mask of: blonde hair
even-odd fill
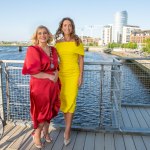
[[[45,29],[49,35],[49,39],[47,40],[47,44],[50,44],[53,39],[53,37],[51,33],[47,27],[42,25],[41,25],[39,26],[38,26],[36,30],[31,39],[32,44],[34,45],[38,45],[39,43],[39,42],[37,38],[37,34],[40,29]]]
[[[62,31],[63,22],[66,20],[70,21],[72,26],[72,30],[71,37],[72,38],[74,39],[77,46],[82,42],[80,38],[75,34],[75,26],[74,22],[71,18],[67,17],[64,18],[60,21],[59,26],[57,30],[55,35],[55,39],[56,41],[60,39],[61,35],[65,36],[64,35],[64,33]]]

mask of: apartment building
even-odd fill
[[[122,39],[122,43],[126,43],[130,42],[130,35],[133,30],[139,30],[140,29],[139,26],[127,25],[125,26],[123,26]]]
[[[103,44],[106,45],[107,45],[107,44],[112,42],[112,26],[111,25],[107,25],[103,27]]]
[[[130,37],[130,41],[136,43],[143,43],[144,40],[150,38],[150,30],[142,30],[138,29],[140,30],[133,30],[131,33]]]

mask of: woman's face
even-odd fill
[[[37,33],[37,40],[39,41],[39,45],[41,43],[47,43],[48,40],[50,36],[49,34],[45,28],[41,28],[43,29],[39,29]]]
[[[66,35],[70,35],[71,34],[73,29],[72,30],[72,25],[70,21],[69,20],[65,20],[62,25],[62,30],[65,36]]]

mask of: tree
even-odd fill
[[[141,49],[145,52],[150,53],[150,38],[144,40],[143,49]]]

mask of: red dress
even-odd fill
[[[30,108],[30,112],[33,123],[33,127],[36,129],[38,126],[38,124],[47,121],[49,124],[51,119],[57,115],[60,107],[60,100],[59,96],[60,90],[60,84],[59,79],[55,84],[52,80],[46,79],[38,78],[31,76],[30,81],[30,104],[31,104]],[[53,59],[54,69],[50,68],[50,58],[40,47],[36,46],[31,46],[29,47],[28,47],[22,71],[22,74],[26,75],[27,74],[33,75],[38,73],[43,72],[50,74],[52,74],[57,68],[58,70],[58,58],[56,50],[54,47],[51,47]]]

